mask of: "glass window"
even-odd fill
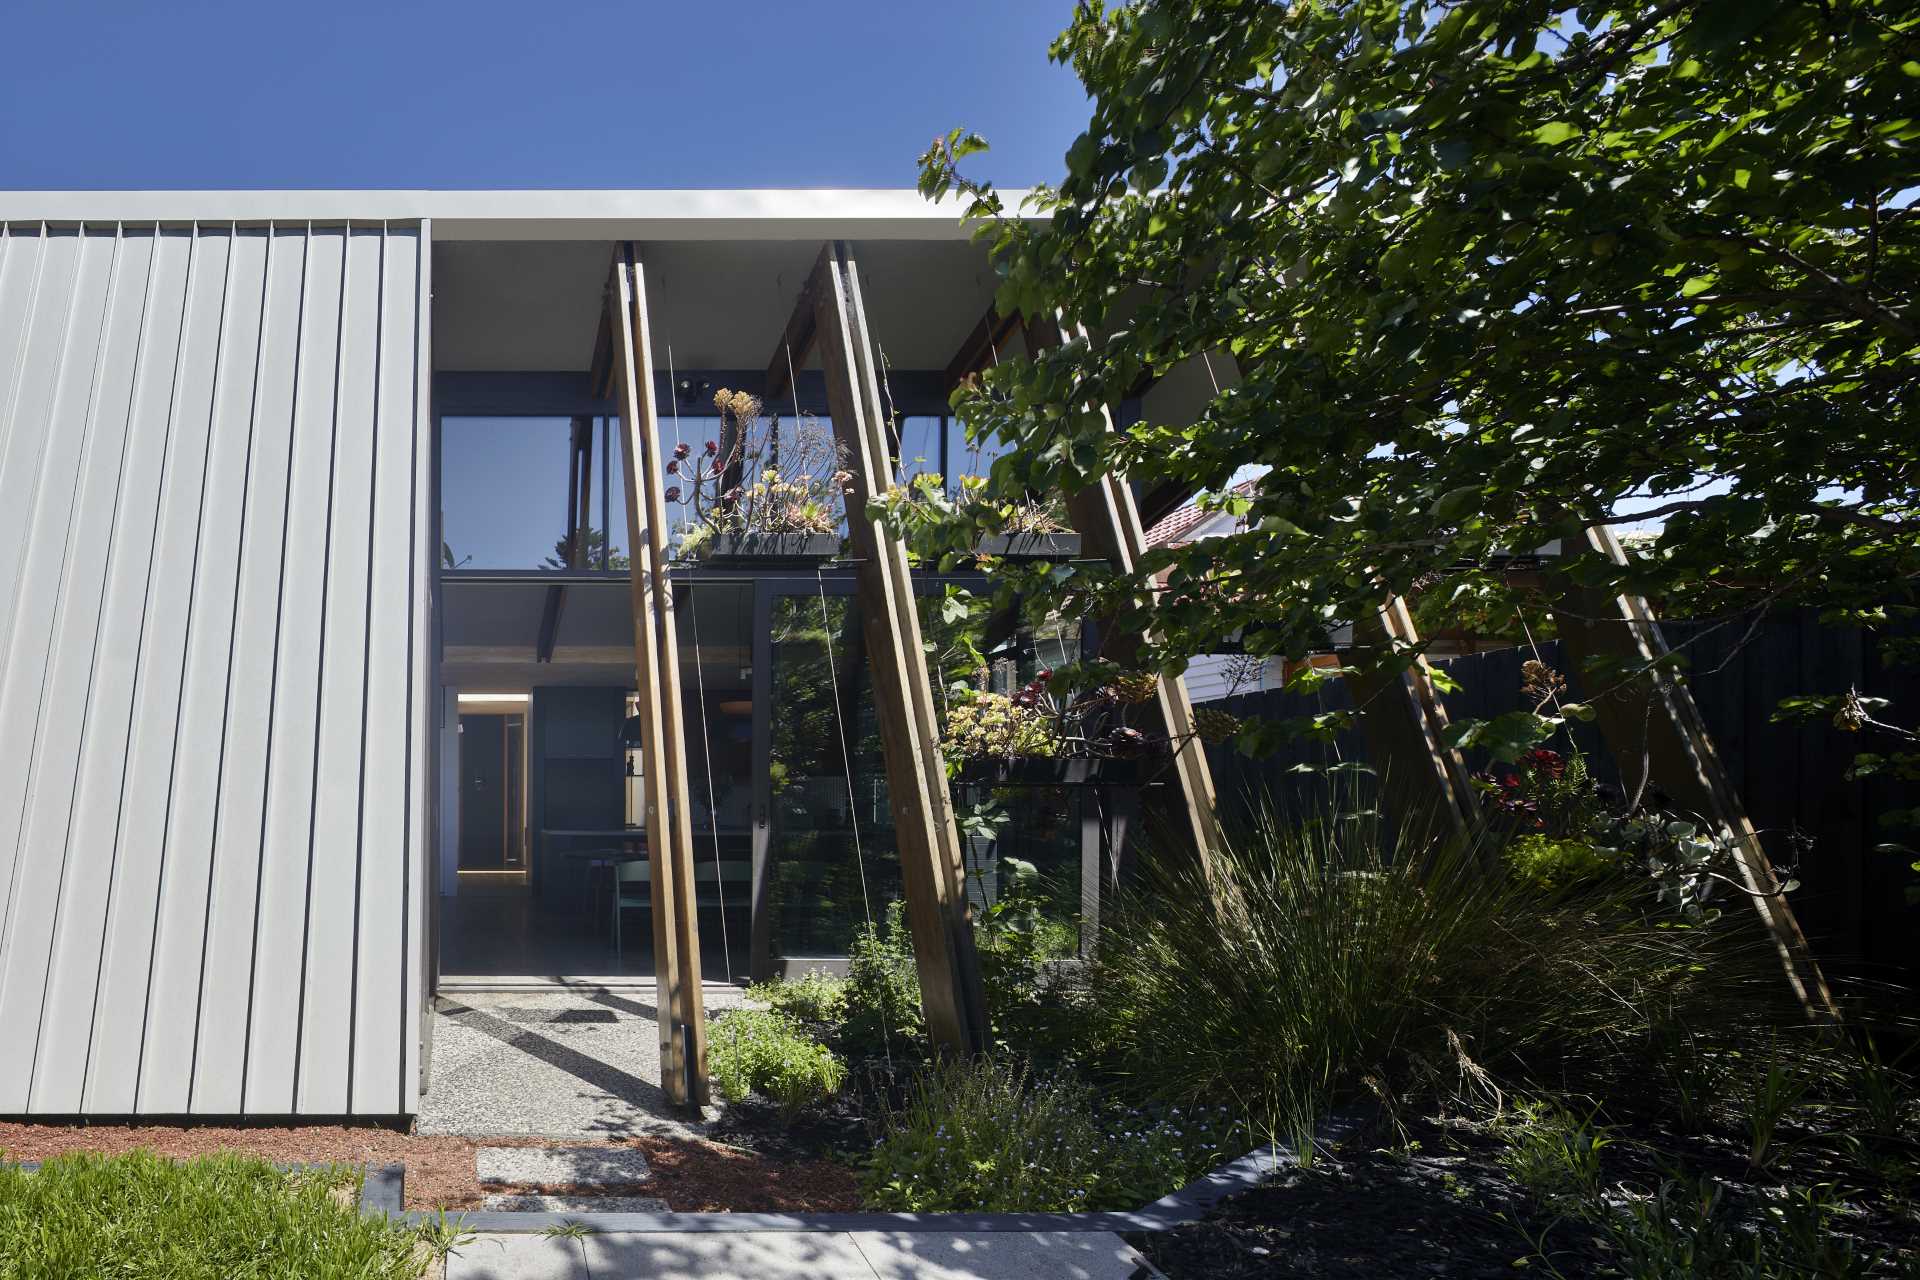
[[[548,569],[566,567],[570,491],[579,504],[570,469],[577,464],[573,443],[574,420],[567,417],[449,417],[442,419],[441,479],[442,567],[454,569]],[[584,567],[622,569],[627,565],[625,497],[618,426],[610,419],[590,419],[585,501]]]
[[[960,476],[985,476],[990,473],[993,461],[1008,451],[1008,447],[996,437],[990,436],[982,440],[969,440],[964,425],[957,419],[949,419],[947,423],[947,478],[950,489],[956,486]]]
[[[771,647],[771,732],[768,894],[774,955],[785,958],[846,956],[865,922],[882,923],[887,904],[901,895],[900,871],[885,772],[855,600],[802,596],[782,595],[773,600]]]
[[[944,469],[942,447],[945,418],[937,416],[909,416],[902,420],[898,452],[898,473],[903,480],[920,474],[941,474]]]

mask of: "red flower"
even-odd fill
[[[670,502],[678,502],[681,498],[681,489],[677,486],[670,486],[665,491],[665,499]]]
[[[1053,673],[1050,668],[1041,668],[1036,675],[1037,682],[1044,682],[1050,680]]]
[[[675,459],[684,459],[689,455],[691,446],[684,442],[677,445],[674,451],[674,455]]]
[[[665,469],[668,474],[677,474],[679,469],[679,460],[676,458],[668,462]]]

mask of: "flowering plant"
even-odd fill
[[[1108,671],[1108,678],[1100,679],[1098,667],[1059,673],[1043,667],[1029,682],[1007,695],[954,684],[948,691],[946,750],[951,768],[975,759],[1055,758],[1132,758],[1154,753],[1170,745],[1165,735],[1151,734],[1126,722],[1130,708],[1151,701],[1157,690],[1159,678],[1149,673]],[[1092,684],[1090,689],[1074,685],[1075,678]]]
[[[832,534],[841,527],[851,473],[845,468],[843,451],[829,430],[813,414],[802,414],[794,426],[784,429],[778,416],[763,416],[761,401],[749,393],[721,388],[713,398],[722,420],[721,440],[707,440],[697,454],[687,443],[677,445],[664,470],[675,482],[664,491],[667,501],[684,507],[680,547],[683,555],[690,554],[717,534],[738,532]]]

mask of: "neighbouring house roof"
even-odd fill
[[[1224,514],[1220,511],[1205,509],[1195,502],[1180,508],[1165,517],[1145,532],[1145,542],[1147,547],[1176,546],[1191,540],[1188,535],[1211,519]],[[1231,487],[1229,492],[1248,496],[1253,493],[1259,477],[1252,477]]]

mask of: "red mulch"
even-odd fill
[[[479,1204],[485,1192],[476,1180],[474,1151],[479,1146],[637,1146],[645,1151],[654,1176],[639,1192],[663,1198],[674,1211],[844,1211],[858,1208],[856,1177],[849,1168],[827,1161],[776,1162],[752,1152],[708,1141],[641,1137],[601,1144],[522,1138],[486,1139],[415,1136],[380,1127],[288,1126],[40,1125],[0,1122],[0,1151],[8,1160],[39,1160],[77,1150],[115,1154],[142,1148],[176,1159],[222,1151],[240,1152],[283,1163],[402,1163],[405,1167],[405,1204],[408,1209],[471,1208]]]

